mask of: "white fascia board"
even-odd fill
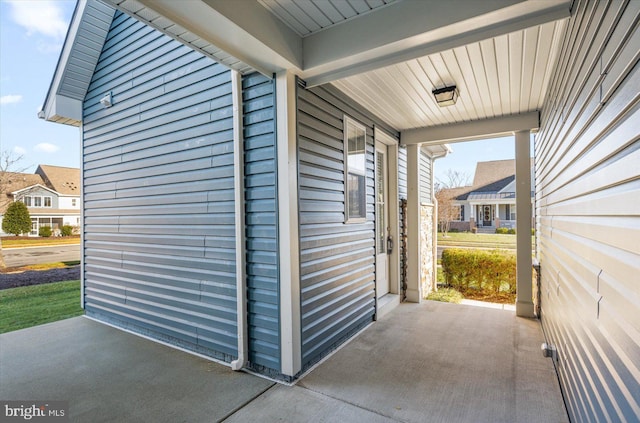
[[[433,160],[446,157],[448,154],[452,153],[451,147],[447,144],[438,144],[436,145],[427,145],[422,147],[422,151],[423,149]]]
[[[80,102],[80,114],[74,113],[74,117],[65,115],[63,111],[76,111],[77,107],[71,103],[69,98],[58,95],[63,76],[72,51],[73,45],[78,32],[83,15],[87,5],[87,0],[78,0],[72,18],[54,74],[42,108],[37,114],[39,118],[54,122],[59,121],[65,121],[75,126],[79,126],[82,116],[82,105]],[[72,121],[68,122],[67,119],[72,119]]]
[[[144,6],[156,12],[268,77],[272,77],[273,73],[286,69],[302,68],[302,43],[300,37],[272,14],[256,2],[233,2],[221,0],[197,0],[182,2],[171,0],[137,0]]]
[[[69,119],[79,122],[82,120],[82,101],[57,94],[55,96],[55,103],[53,112],[55,112],[55,115]]]
[[[399,2],[364,16],[324,30],[303,39],[303,58],[304,68],[300,76],[305,79],[308,87],[319,85],[372,70],[509,33],[545,23],[570,17],[571,0],[527,0],[479,1],[471,0],[464,2],[437,2],[415,1]]]
[[[41,184],[35,184],[13,192],[11,194],[15,196],[25,191],[31,191],[37,189],[35,188],[40,188],[50,192],[56,195],[58,195],[59,194],[55,191]]]
[[[424,145],[437,145],[447,142],[456,142],[485,139],[511,135],[515,132],[525,130],[536,131],[539,127],[539,111],[535,111],[527,113],[454,124],[441,125],[430,127],[418,128],[402,131],[401,136],[401,145],[423,144]]]

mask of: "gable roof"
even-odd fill
[[[0,183],[4,192],[1,193],[3,198],[12,193],[34,185],[44,185],[44,181],[40,174],[32,174],[13,172],[7,172],[2,175],[2,180]]]
[[[35,188],[40,188],[46,191],[48,191],[54,194],[58,193],[54,190],[42,184],[36,184],[34,185],[28,186],[12,192],[11,194],[13,194],[15,199],[15,195],[19,194],[22,192],[26,191],[27,195],[29,192],[33,192],[37,189]]]
[[[82,119],[82,104],[99,58],[115,13],[115,9],[101,2],[93,0],[79,0],[74,11],[53,78],[41,109],[37,117],[55,122],[75,126],[79,126]]]
[[[479,162],[477,163],[472,186],[479,188],[486,185],[492,184],[505,178],[515,175],[515,160],[511,159],[509,160],[502,160]]]
[[[473,185],[469,186],[445,189],[453,199],[461,201],[475,199],[514,198],[513,191],[508,191],[504,188],[514,186],[515,176],[515,160],[504,160],[477,162]],[[532,168],[534,163],[532,157],[531,162]]]
[[[39,165],[35,173],[41,176],[44,182],[50,187],[58,193],[64,195],[80,195],[80,170],[81,169],[48,165]]]
[[[1,177],[0,186],[3,192],[0,192],[0,213],[3,214],[7,207],[13,200],[11,197],[13,192],[19,191],[35,185],[44,185],[44,181],[40,175],[14,172],[6,172],[0,176]]]

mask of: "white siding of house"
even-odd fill
[[[549,104],[543,109],[541,129],[536,142],[536,199],[539,256],[542,274],[542,321],[547,341],[557,348],[558,358],[555,362],[571,420],[577,422],[640,421],[640,225],[640,32],[639,27],[640,1],[600,1],[576,0],[574,4],[559,60],[554,71],[547,96]]]

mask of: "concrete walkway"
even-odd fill
[[[539,349],[542,338],[539,322],[518,318],[510,311],[441,303],[427,302],[423,304],[403,304],[366,330],[304,377],[294,386],[286,386],[244,373],[233,372],[226,367],[83,318],[76,318],[38,327],[0,335],[0,399],[69,400],[71,421],[86,422],[116,421],[121,422],[174,421],[197,422],[485,422],[568,422],[551,361],[542,357]]]

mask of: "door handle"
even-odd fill
[[[387,240],[387,254],[389,255],[392,253],[393,249],[393,239],[391,235],[388,235]]]

